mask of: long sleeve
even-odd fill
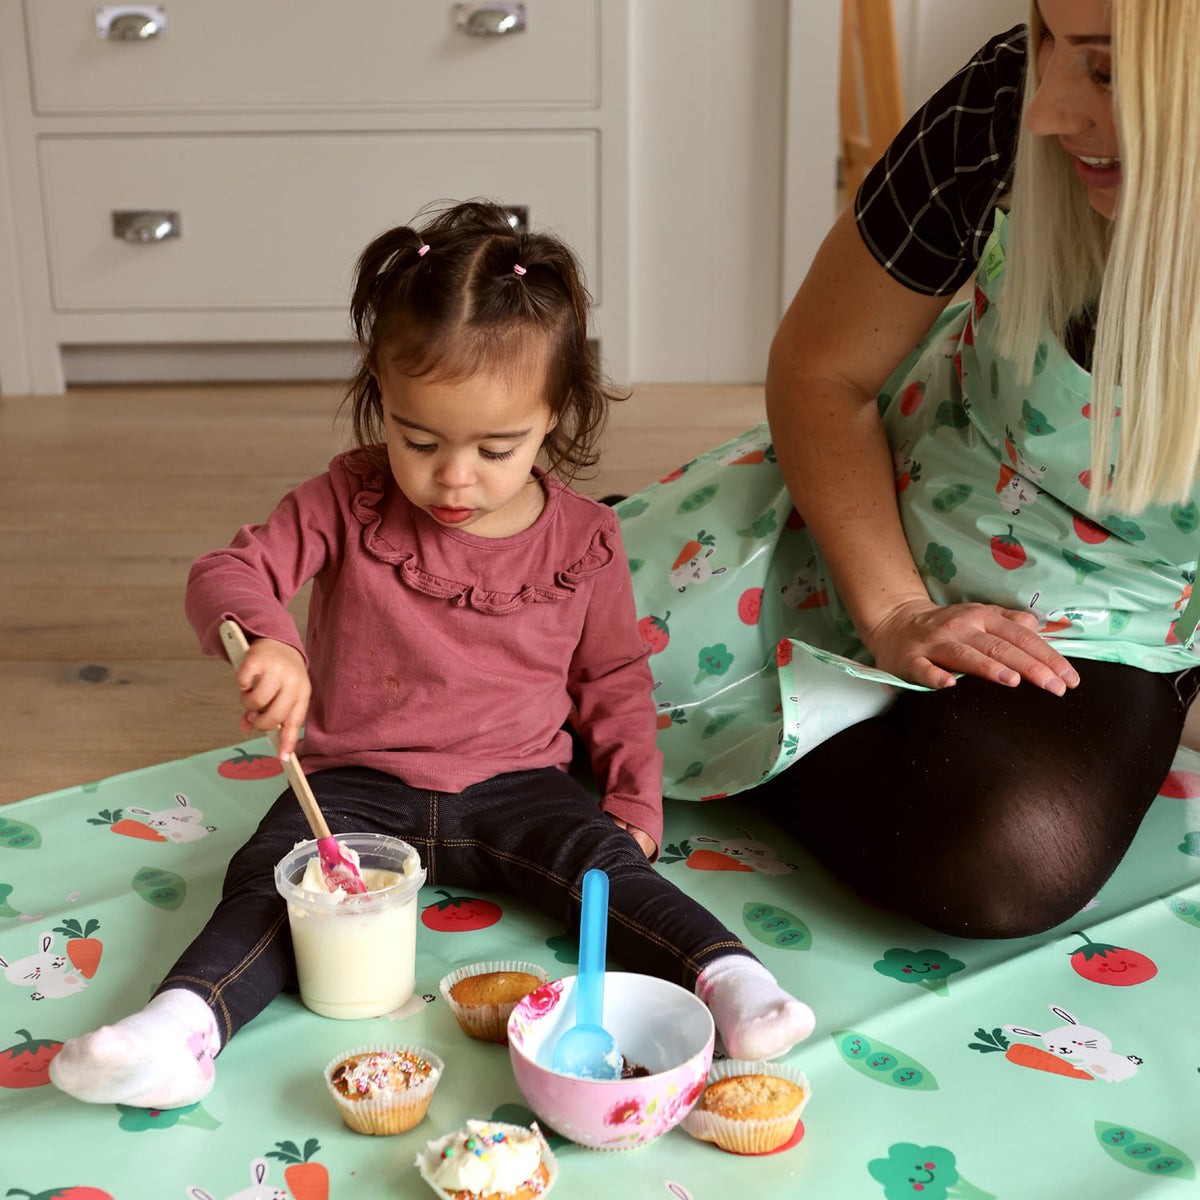
[[[614,516],[612,535],[617,553],[609,566],[598,575],[571,669],[569,686],[578,714],[578,728],[591,752],[593,768],[603,792],[602,809],[647,832],[659,846],[662,838],[662,756],[656,744],[656,715],[651,693],[654,682],[647,662],[648,652],[637,631],[635,602],[627,561]]]

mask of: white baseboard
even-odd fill
[[[96,345],[64,346],[61,351],[66,384],[202,382],[316,381],[348,379],[357,368],[357,351],[352,343],[283,344]]]

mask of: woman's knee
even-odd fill
[[[1114,802],[1109,811],[1114,820],[1099,822],[1085,804],[1069,804],[1061,797],[1035,796],[1020,802],[1010,796],[1010,810],[996,809],[994,817],[962,830],[943,829],[941,838],[926,843],[920,856],[921,868],[910,875],[904,907],[924,923],[940,931],[967,938],[1014,938],[1039,934],[1072,918],[1092,899],[1119,864],[1138,825],[1130,806]]]

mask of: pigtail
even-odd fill
[[[350,323],[362,352],[358,369],[348,386],[342,402],[342,409],[349,408],[355,439],[378,467],[387,457],[380,452],[379,443],[384,440],[381,393],[376,376],[379,366],[375,359],[379,341],[377,329],[381,315],[386,318],[394,297],[413,288],[411,281],[405,286],[405,275],[411,276],[421,269],[428,247],[423,237],[409,226],[399,226],[379,235],[364,249],[357,260],[350,306]]]

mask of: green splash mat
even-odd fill
[[[1200,756],[1182,749],[1125,862],[1094,903],[1060,928],[1035,938],[998,942],[959,941],[865,905],[828,877],[777,827],[732,801],[668,804],[662,871],[718,913],[818,1015],[817,1031],[786,1060],[807,1072],[813,1092],[798,1145],[761,1158],[731,1156],[676,1129],[642,1151],[603,1154],[556,1141],[560,1164],[557,1200],[809,1196],[823,1200],[1057,1200],[1196,1195],[1200,1148],[1200,1024],[1194,1017],[1200,977]],[[45,1066],[59,1042],[137,1007],[203,922],[217,896],[225,862],[283,786],[265,741],[224,749],[0,808],[0,990],[0,1195],[45,1200],[194,1200],[190,1187],[227,1200],[263,1176],[262,1196],[282,1200],[372,1200],[432,1196],[411,1163],[424,1141],[474,1118],[529,1119],[502,1048],[463,1036],[436,991],[443,973],[473,960],[515,957],[541,962],[553,976],[575,972],[576,941],[508,895],[425,888],[418,942],[417,1001],[373,1021],[338,1022],[311,1015],[294,997],[279,997],[218,1059],[216,1088],[199,1106],[166,1112],[77,1104],[45,1083]],[[376,1040],[415,1042],[437,1052],[448,1065],[425,1122],[392,1139],[360,1136],[343,1127],[319,1074],[337,1052]],[[178,809],[180,796],[203,814],[188,841],[150,840],[137,812]],[[1068,1013],[1095,1048],[1052,1061],[1035,1035],[1066,1025]],[[71,965],[35,1000],[39,980],[27,978],[47,937],[50,954],[68,955]],[[439,905],[450,897],[467,920],[438,920]]]

